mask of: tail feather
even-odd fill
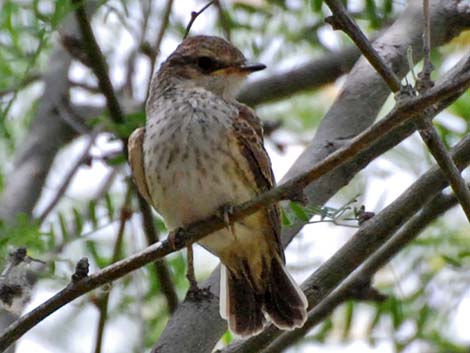
[[[264,326],[266,320],[262,311],[263,298],[259,295],[253,289],[246,277],[237,278],[229,269],[222,265],[221,272],[221,283],[220,298],[221,296],[220,315],[228,321],[230,330],[240,336],[248,336],[253,335],[261,331]]]
[[[306,320],[307,316],[306,310],[308,303],[305,296],[298,286],[286,270],[284,265],[277,258],[273,258],[271,266],[271,278],[268,283],[264,297],[264,310],[270,317],[275,325],[279,328],[285,330],[290,330],[298,327],[302,327]]]
[[[229,327],[232,332],[241,336],[249,336],[257,334],[263,329],[266,322],[266,316],[269,316],[275,325],[284,330],[302,326],[306,319],[306,312],[307,302],[304,294],[290,276],[279,258],[273,258],[269,270],[265,274],[262,285],[254,285],[252,276],[244,271],[238,271],[244,275],[236,275],[223,265],[221,270],[220,309],[221,316],[228,320]]]

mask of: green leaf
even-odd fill
[[[233,337],[234,338],[232,334],[228,329],[222,337],[222,340],[225,345],[231,344],[230,343],[233,341]]]
[[[350,332],[352,325],[354,310],[354,302],[352,301],[347,301],[345,304],[345,315],[343,320],[344,324],[344,326],[342,334],[342,338],[345,342],[346,341],[350,333]]]
[[[154,224],[156,228],[159,233],[165,233],[167,232],[167,228],[165,223],[162,218],[158,217],[154,217]]]
[[[95,261],[99,268],[103,268],[108,265],[109,261],[105,258],[100,255],[100,251],[97,249],[97,245],[95,241],[91,240],[86,240],[85,243],[86,247],[92,258]]]
[[[88,215],[92,225],[93,229],[96,229],[98,226],[98,221],[96,213],[96,200],[92,199],[88,204]]]
[[[119,123],[119,124],[108,121],[106,123],[107,128],[113,132],[121,138],[128,138],[134,130],[141,126],[143,126],[145,123],[146,116],[144,112],[139,112],[130,114],[125,117],[125,123]]]
[[[379,17],[377,13],[377,9],[374,0],[366,0],[366,12],[369,20],[370,20],[372,28],[379,28],[380,26],[380,21]]]
[[[291,220],[289,219],[288,215],[284,209],[284,208],[281,207],[281,215],[282,225],[285,226],[291,226],[292,224]]]
[[[321,10],[323,2],[323,0],[311,0],[311,2],[310,3],[313,11],[318,12]]]
[[[58,218],[59,224],[61,231],[62,236],[64,239],[65,240],[69,239],[70,237],[68,229],[67,223],[63,214],[61,213],[63,212],[58,212]]]
[[[442,255],[443,260],[452,266],[457,268],[461,268],[462,266],[462,264],[460,260],[456,258],[450,256],[444,255]]]
[[[402,305],[400,301],[399,301],[394,297],[390,297],[389,302],[390,313],[392,318],[394,328],[397,329],[399,328],[405,318],[404,317],[402,309]]]
[[[107,159],[106,162],[109,166],[118,166],[126,163],[127,161],[127,159],[123,152],[113,156]]]
[[[113,204],[113,201],[109,193],[106,193],[104,198],[107,211],[108,211],[108,217],[110,221],[114,220],[115,214],[115,208]]]
[[[304,222],[308,222],[310,220],[311,216],[312,215],[309,215],[304,207],[297,203],[292,201],[289,205],[290,208],[296,217],[297,218],[302,221]]]
[[[73,211],[74,225],[74,230],[77,235],[81,234],[83,229],[83,218],[79,210],[75,208],[73,208],[72,213]]]

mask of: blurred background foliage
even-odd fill
[[[48,262],[47,269],[35,287],[32,305],[37,304],[67,283],[75,262],[84,255],[90,259],[93,271],[146,246],[139,209],[119,139],[127,137],[134,128],[145,123],[144,103],[153,60],[159,65],[181,40],[191,11],[203,7],[204,1],[175,0],[160,48],[154,47],[168,2],[147,0],[102,0],[95,3],[94,30],[108,63],[114,85],[126,112],[126,125],[112,124],[106,112],[87,121],[89,129],[100,129],[94,144],[56,207],[43,219],[38,218],[56,192],[66,173],[79,159],[88,139],[80,136],[64,148],[57,157],[33,216],[19,215],[15,227],[0,224],[0,254],[2,259],[13,246],[26,246],[31,255]],[[470,237],[459,210],[452,210],[448,216],[432,224],[421,237],[399,255],[395,261],[376,275],[376,286],[389,297],[382,303],[347,302],[288,352],[311,352],[315,350],[347,352],[468,352],[469,341],[468,330],[469,299]],[[165,326],[169,312],[154,266],[148,266],[112,285],[83,297],[29,333],[18,347],[19,353],[35,347],[37,352],[100,352],[141,352],[152,346]],[[61,28],[70,19],[71,5],[67,0],[2,0],[0,15],[0,194],[5,186],[5,178],[14,167],[15,156],[37,111],[43,91],[42,73],[52,64],[51,56],[58,43],[72,44],[62,35]],[[199,16],[191,32],[228,36],[248,57],[269,65],[264,75],[274,74],[352,45],[347,36],[332,31],[323,21],[329,13],[322,0],[259,0],[227,1]],[[378,211],[402,191],[404,183],[412,181],[431,165],[432,160],[419,140],[413,137],[371,165],[325,207],[306,209],[292,203],[290,216],[312,221],[288,250],[289,265],[300,281],[351,235],[357,222],[353,209],[363,204],[371,211]],[[262,120],[282,122],[266,139],[279,179],[310,139],[338,91],[342,77],[336,83],[265,104],[257,108]],[[406,0],[344,0],[349,10],[365,32],[371,36],[389,25],[406,5]],[[451,146],[470,131],[470,96],[465,94],[435,121],[446,145]],[[69,72],[70,92],[63,92],[73,103],[103,106],[103,100],[97,91],[95,79],[88,68],[76,59]],[[438,76],[468,48],[470,33],[465,33],[448,45],[435,51],[433,58]],[[166,259],[178,298],[183,299],[188,287],[184,253],[180,252]],[[199,249],[196,260],[198,279],[205,278],[217,262]],[[98,341],[99,317],[105,296],[109,296],[104,342]],[[165,223],[155,214],[155,226],[162,238],[166,235]],[[230,343],[232,336],[227,332],[220,344]],[[118,337],[131,331],[134,338]],[[283,224],[288,227],[291,221],[286,217]]]

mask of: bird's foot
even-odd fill
[[[175,230],[169,232],[167,239],[170,245],[173,250],[176,250],[176,244],[177,236],[179,229],[175,229]]]
[[[236,238],[235,227],[234,223],[230,220],[230,216],[233,212],[234,208],[232,205],[222,205],[217,211],[217,216],[221,219],[222,219],[227,229],[230,231],[234,238]]]

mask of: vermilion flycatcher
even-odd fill
[[[212,215],[223,206],[240,204],[273,187],[275,183],[269,157],[263,146],[262,126],[254,111],[235,100],[239,87],[249,73],[266,68],[261,64],[248,64],[242,53],[235,47],[221,38],[208,36],[195,36],[184,40],[162,65],[152,81],[146,108],[147,118],[146,126],[135,131],[129,141],[130,162],[135,181],[141,194],[164,218],[170,231]],[[228,320],[229,328],[235,333],[242,336],[253,335],[261,331],[268,317],[280,329],[291,329],[302,326],[306,319],[307,302],[305,296],[286,271],[280,237],[280,208],[276,205],[259,211],[228,227],[207,236],[198,242],[222,261],[220,301],[220,315]]]

